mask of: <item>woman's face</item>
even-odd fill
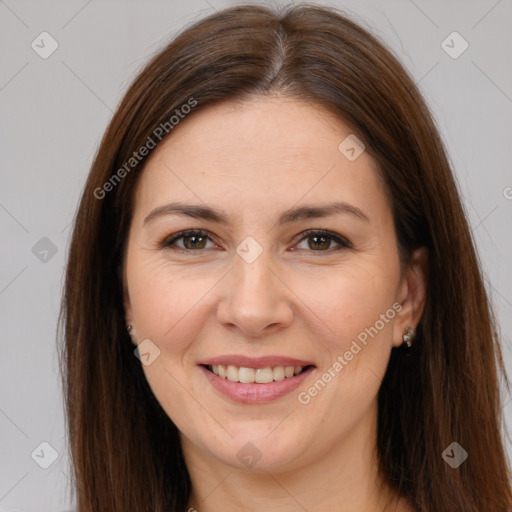
[[[185,451],[240,468],[287,469],[305,465],[355,441],[375,436],[376,397],[392,348],[402,343],[402,332],[413,316],[407,304],[408,284],[405,273],[402,279],[392,214],[373,159],[351,139],[351,131],[321,107],[280,97],[250,99],[242,104],[226,103],[199,109],[175,127],[171,136],[154,150],[139,181],[125,262],[126,316],[140,345],[145,376],[159,403],[179,429]]]

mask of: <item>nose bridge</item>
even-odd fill
[[[253,261],[249,262],[242,257],[237,257],[234,263],[234,275],[235,285],[234,289],[241,298],[248,298],[253,297],[255,301],[259,300],[268,304],[267,293],[270,297],[273,286],[271,282],[275,278],[272,271],[272,258],[268,249]]]
[[[256,256],[255,247],[250,240],[245,248],[243,243],[237,248],[230,280],[219,308],[219,321],[226,324],[234,324],[249,335],[256,336],[267,327],[276,324],[287,324],[291,319],[291,310],[286,289],[275,274],[276,270],[271,251],[268,247],[260,251]]]

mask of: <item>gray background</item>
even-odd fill
[[[71,222],[87,172],[103,132],[121,96],[142,65],[182,27],[216,10],[239,3],[219,0],[161,1],[46,1],[0,0],[0,133],[1,149],[0,226],[1,230],[0,275],[1,354],[0,365],[0,511],[58,511],[72,507],[67,485],[66,437],[56,351],[55,330]],[[318,2],[348,10],[392,48],[418,83],[432,110],[451,158],[486,275],[487,286],[501,324],[507,367],[512,367],[512,277],[509,266],[512,259],[512,172],[512,1],[444,1],[396,0],[383,2],[357,1]],[[455,30],[470,44],[467,50],[455,60],[446,53],[440,43]],[[58,42],[58,48],[47,60],[40,57],[30,45],[45,30]],[[38,446],[45,441],[55,448],[59,458],[46,470],[35,463],[51,462],[49,450]],[[503,408],[507,425],[512,425],[512,403],[506,394]]]

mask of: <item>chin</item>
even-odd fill
[[[216,459],[238,470],[258,472],[264,471],[273,472],[279,472],[288,470],[300,463],[300,459],[303,455],[304,438],[300,436],[296,437],[283,432],[279,438],[275,438],[272,433],[269,435],[260,431],[251,435],[246,432],[245,433],[228,440],[222,445],[217,444],[208,448],[210,452]]]

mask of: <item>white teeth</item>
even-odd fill
[[[255,370],[251,368],[247,368],[243,367],[239,369],[239,382],[246,383],[253,383],[255,378]]]
[[[237,382],[239,378],[239,371],[237,367],[228,364],[227,369],[227,379],[233,382]]]
[[[273,381],[273,372],[272,368],[268,367],[264,368],[260,368],[256,370],[255,381],[257,383],[269,383]]]
[[[294,367],[292,366],[288,366],[284,368],[285,372],[285,377],[289,378],[294,376]]]
[[[226,366],[222,365],[211,365],[210,367],[212,372],[222,378],[226,378],[230,381],[234,382],[249,383],[269,383],[273,381],[279,381],[286,378],[290,378],[301,373],[304,367],[300,366],[282,366],[259,368],[258,369],[243,367],[238,367],[231,365]]]
[[[273,368],[273,379],[277,381],[279,380],[283,380],[285,377],[285,371],[284,367],[280,366]]]

